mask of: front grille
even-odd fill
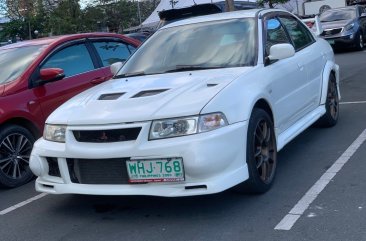
[[[338,28],[334,29],[327,29],[323,31],[322,35],[325,36],[334,35],[342,32],[342,28]]]
[[[58,164],[57,158],[51,157],[46,157],[47,162],[49,167],[48,175],[50,176],[61,177],[60,170]]]
[[[119,142],[136,140],[141,130],[141,127],[137,127],[133,128],[120,129],[106,130],[99,130],[77,131],[73,131],[74,136],[77,141],[79,142],[100,143]]]
[[[113,159],[67,159],[67,162],[71,180],[73,183],[88,184],[128,184],[129,179],[126,166],[126,161],[130,159],[127,158],[117,158]]]

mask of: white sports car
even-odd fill
[[[135,195],[184,196],[216,193],[235,186],[236,190],[260,193],[267,191],[274,182],[277,162],[277,152],[314,122],[324,126],[336,125],[339,113],[339,68],[334,59],[333,51],[328,43],[314,34],[294,15],[282,10],[259,9],[211,15],[184,20],[163,27],[144,43],[130,59],[117,71],[114,79],[91,89],[75,97],[56,110],[47,120],[43,138],[36,142],[30,158],[30,167],[37,177],[36,186],[37,191],[58,194],[68,193],[106,195]]]

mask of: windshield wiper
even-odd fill
[[[163,73],[179,72],[184,71],[198,70],[213,69],[221,68],[225,67],[220,65],[218,66],[211,66],[193,65],[177,65],[175,69],[168,70]]]
[[[138,71],[140,72],[128,73],[127,73],[119,75],[114,76],[114,78],[119,78],[128,77],[141,76],[145,75],[145,72],[143,71]]]

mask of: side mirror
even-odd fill
[[[295,55],[295,51],[294,47],[290,44],[284,43],[286,44],[278,44],[271,46],[270,51],[268,58],[271,60],[278,60],[285,59],[291,57]]]
[[[125,62],[115,62],[117,63],[113,63],[110,67],[110,69],[113,75],[116,75],[118,72],[122,67],[124,63]]]
[[[362,13],[360,17],[362,18],[366,18],[366,13]]]
[[[59,68],[48,68],[44,69],[41,69],[40,72],[40,83],[46,83],[60,80],[64,78],[65,77],[64,70]]]

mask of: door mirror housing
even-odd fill
[[[39,84],[45,84],[45,83],[57,81],[62,79],[65,77],[64,70],[59,68],[48,68],[44,69],[41,69],[40,72],[40,77]]]
[[[269,60],[278,60],[285,59],[291,57],[295,55],[295,51],[294,47],[290,44],[285,43],[283,44],[278,44],[271,46],[269,56],[268,55]]]
[[[110,67],[110,69],[113,75],[116,75],[120,69],[121,69],[124,64],[124,62],[115,62],[117,63],[113,63]]]
[[[362,18],[366,18],[366,13],[362,13],[360,17]]]

